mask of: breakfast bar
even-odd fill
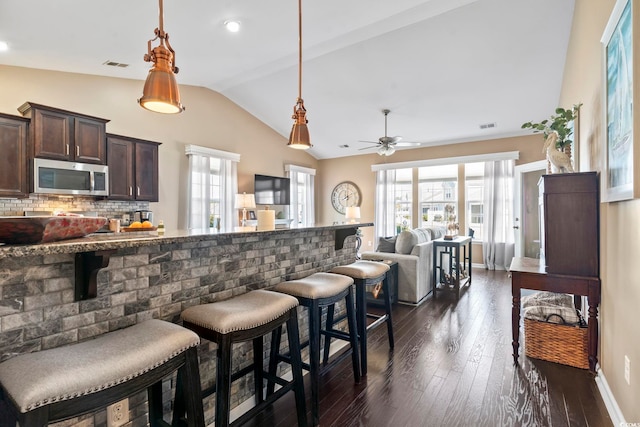
[[[191,306],[223,300],[253,290],[273,287],[280,282],[302,278],[314,273],[328,271],[334,267],[354,262],[356,254],[356,229],[374,224],[360,223],[255,232],[175,231],[159,236],[155,232],[95,234],[80,238],[40,244],[16,245],[0,245],[0,361],[8,360],[16,355],[58,347],[79,342],[153,318],[178,323],[181,312]],[[215,345],[204,340],[199,349],[203,389],[214,383]],[[77,281],[78,264],[90,263],[85,277],[95,276],[95,297],[87,295],[78,298]],[[233,407],[250,398],[251,389],[241,385],[230,398]],[[213,417],[213,403],[205,401],[205,417],[209,422]]]

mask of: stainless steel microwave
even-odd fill
[[[36,158],[33,163],[34,179],[34,193],[56,194],[67,195],[81,195],[104,196],[108,196],[108,166],[104,165],[70,162]]]

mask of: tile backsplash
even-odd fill
[[[7,198],[0,198],[0,216],[31,215],[36,213],[60,211],[71,212],[94,212],[99,216],[103,216],[109,218],[120,217],[124,214],[139,210],[149,210],[149,202],[141,202],[117,201],[84,196],[54,196],[46,195],[32,194],[27,198],[23,199]]]

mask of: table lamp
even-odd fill
[[[356,223],[356,219],[360,219],[361,214],[360,211],[360,207],[355,206],[357,207],[346,207],[345,216],[346,219],[349,220],[349,223]]]
[[[252,209],[256,208],[255,199],[254,194],[246,194],[246,192],[242,194],[236,194],[235,205],[237,209],[242,209],[242,227],[246,226],[246,218],[247,208]]]

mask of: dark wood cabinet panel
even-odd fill
[[[543,175],[540,186],[543,197],[543,207],[544,253],[547,273],[592,277],[599,277],[599,180],[596,172]]]
[[[107,155],[109,171],[109,197],[113,199],[124,200],[134,200],[134,183],[133,168],[134,144],[132,141],[121,138],[111,136],[107,138]]]
[[[0,114],[0,157],[0,197],[24,198],[28,196],[28,164],[27,145],[29,120],[21,117]]]
[[[107,144],[110,187],[110,199],[148,201],[155,202],[159,200],[158,169],[158,153],[159,143],[116,135],[107,135]]]
[[[157,202],[158,198],[158,143],[153,143],[137,142],[135,148],[135,170],[136,192],[136,199]]]
[[[75,152],[74,160],[80,162],[91,163],[106,164],[106,136],[105,123],[84,117],[74,117],[74,138]]]
[[[86,163],[106,164],[106,124],[108,120],[67,111],[55,108],[27,102],[17,109],[25,116],[31,118],[31,137],[32,143],[31,156],[67,161],[76,161]]]

